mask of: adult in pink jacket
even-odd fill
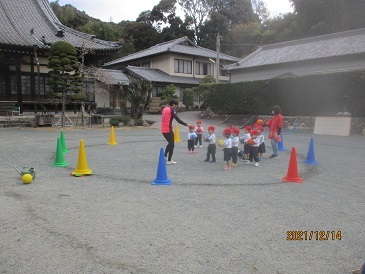
[[[174,135],[172,123],[174,118],[179,123],[185,126],[188,126],[188,124],[182,121],[177,115],[176,109],[178,106],[178,101],[175,99],[171,99],[168,106],[165,107],[162,111],[161,131],[168,143],[165,150],[164,155],[167,160],[166,164],[168,165],[177,164],[177,162],[173,161],[172,162],[172,157],[174,149]]]
[[[281,110],[279,106],[275,105],[272,110],[273,117],[269,119],[266,123],[266,126],[269,127],[269,134],[268,138],[271,139],[271,143],[273,151],[273,154],[268,158],[272,159],[276,159],[279,158],[278,155],[278,142],[280,142],[280,136],[281,130],[283,126],[284,117],[281,114]]]

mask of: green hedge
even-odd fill
[[[211,89],[207,102],[213,112],[217,114],[242,115],[255,115],[259,114],[264,115],[270,115],[273,105],[278,105],[282,108],[284,115],[295,116],[336,116],[338,112],[348,111],[355,117],[365,117],[365,70],[355,71],[314,75],[299,77],[244,82],[228,84],[222,84],[216,85]]]

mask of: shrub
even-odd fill
[[[142,119],[139,119],[135,120],[135,125],[138,126],[143,126],[144,122],[144,120]]]
[[[124,124],[124,125],[128,125],[129,121],[130,123],[131,117],[127,115],[123,115],[125,116],[118,116],[118,120]]]
[[[118,127],[119,125],[119,119],[118,121],[117,117],[112,117],[114,118],[110,118],[109,123],[111,126]]]

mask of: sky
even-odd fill
[[[139,15],[143,11],[150,10],[161,1],[159,0],[101,0],[59,0],[59,4],[62,6],[68,4],[70,4],[76,8],[81,11],[85,11],[86,14],[90,16],[101,20],[102,21],[107,22],[111,21],[117,23],[123,20],[135,21]],[[271,16],[274,16],[292,11],[289,0],[264,0],[266,4]]]

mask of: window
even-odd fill
[[[179,59],[175,59],[174,62],[174,69],[175,73],[179,73],[192,74],[192,61]]]
[[[30,95],[31,93],[31,79],[30,75],[22,75],[21,78],[22,94],[25,95]]]
[[[37,97],[39,93],[42,96],[47,95],[45,94],[51,92],[51,89],[49,85],[48,86],[48,81],[51,79],[47,76],[41,76],[39,77],[40,81],[40,91],[38,94],[38,77],[35,77],[35,86]]]
[[[195,102],[199,102],[199,95],[195,93],[194,92],[193,99],[194,97],[193,101]]]
[[[5,97],[6,91],[5,76],[1,70],[0,72],[0,97]]]
[[[11,94],[13,95],[15,94],[16,96],[17,92],[17,89],[16,76],[12,74],[11,76],[10,74],[10,86]]]
[[[228,71],[224,69],[223,70],[221,66],[220,68],[219,73],[220,76],[228,76]]]
[[[141,67],[148,68],[150,68],[150,63],[148,62],[144,63],[142,63]]]
[[[158,93],[162,91],[164,88],[165,87],[159,86],[153,86],[152,89],[152,97],[158,97]]]
[[[180,88],[180,94],[179,99],[182,103],[184,97],[184,93],[185,89],[184,88]]]
[[[87,97],[84,101],[95,102],[94,82],[94,79],[92,78],[85,78],[84,81],[84,93],[85,93]]]
[[[209,63],[196,62],[196,74],[199,75],[206,75],[211,74],[211,64]]]

